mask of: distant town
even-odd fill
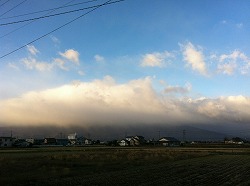
[[[138,135],[132,136],[126,136],[122,139],[115,139],[108,141],[104,141],[91,139],[83,136],[78,136],[77,133],[67,134],[67,137],[56,138],[50,137],[46,137],[41,139],[37,138],[30,138],[22,139],[24,138],[13,137],[12,134],[9,136],[4,136],[0,137],[0,148],[9,147],[17,148],[38,147],[44,147],[77,146],[108,146],[134,147],[139,146],[155,146],[176,147],[188,145],[210,144],[231,145],[241,145],[250,144],[250,142],[239,137],[228,138],[224,138],[224,140],[218,141],[191,141],[181,140],[171,136],[159,137],[159,139],[146,139],[142,136]]]

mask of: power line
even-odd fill
[[[50,15],[38,17],[29,19],[21,20],[12,22],[4,23],[0,24],[0,26],[4,26],[14,24],[25,22],[29,21],[33,21],[35,20],[47,18],[61,15],[72,13],[88,9],[99,7],[99,5],[94,5],[96,6],[91,6],[79,9],[68,11],[60,13]],[[106,4],[112,4],[118,2],[116,1],[112,2]]]
[[[25,0],[23,1],[12,8],[4,13],[0,15],[0,17],[1,17],[11,11],[16,8],[28,0]]]
[[[43,38],[60,29],[66,26],[83,17],[94,11],[103,6],[105,6],[110,4],[112,4],[108,2],[112,1],[110,0],[106,1],[105,3],[101,4],[85,13],[64,24],[59,27],[58,27],[55,29],[43,35],[20,47],[0,57],[0,59],[1,59],[21,49]],[[120,0],[112,2],[113,3],[116,3],[121,2],[126,0]]]
[[[22,25],[22,26],[15,29],[1,36],[0,35],[0,39],[13,33],[29,25],[30,24],[31,24],[37,20],[33,20],[35,21],[32,21],[26,24]],[[71,0],[70,2],[66,3],[61,6],[62,7],[69,4],[74,1],[76,0]],[[49,14],[50,13],[51,13],[57,10],[58,9],[54,9],[48,13],[47,12],[44,16]]]
[[[89,0],[84,2],[72,4],[70,5],[66,5],[70,3],[68,3],[62,6],[54,8],[43,10],[33,12],[22,14],[17,15],[13,16],[6,17],[2,18],[0,18],[0,20],[9,19],[19,17],[30,15],[44,12],[53,11],[60,9],[69,7],[79,5],[88,3],[96,1],[99,1],[97,0]]]
[[[7,0],[7,1],[0,5],[0,7],[9,2],[11,0]]]

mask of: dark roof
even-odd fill
[[[55,143],[56,141],[56,139],[54,138],[45,138],[44,141],[46,141],[48,143]]]
[[[240,142],[244,141],[244,140],[238,137],[234,137],[236,138],[232,138],[232,141],[236,142]]]
[[[145,138],[142,136],[137,136],[139,135],[135,136],[134,138],[143,139]]]
[[[137,137],[141,138],[145,138],[142,136],[137,135]]]
[[[134,136],[126,136],[126,138],[132,138]]]

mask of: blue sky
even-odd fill
[[[78,20],[38,41],[33,43],[14,53],[0,59],[0,106],[3,110],[2,125],[19,125],[24,124],[39,125],[43,124],[68,125],[74,124],[87,126],[92,124],[111,123],[158,123],[162,124],[209,123],[231,124],[246,123],[250,121],[248,114],[250,99],[249,75],[250,71],[250,33],[249,12],[250,3],[246,0],[239,1],[225,0],[218,1],[214,0],[205,1],[193,0],[188,1],[170,0],[126,0],[121,2],[101,7]],[[83,14],[84,11],[38,20],[4,37],[3,36],[27,23],[14,24],[0,27],[0,52],[1,56],[21,46]],[[48,12],[13,18],[8,17],[62,6],[67,3],[72,4],[86,2],[78,0],[72,1],[28,1],[0,17],[0,24],[34,17],[43,16]],[[52,14],[104,3],[107,1],[99,0],[54,11]],[[5,13],[21,1],[10,1],[0,7],[0,11]],[[52,104],[54,111],[43,112],[51,109]],[[99,119],[93,116],[99,114]]]

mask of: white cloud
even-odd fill
[[[218,59],[219,63],[217,67],[219,72],[221,72],[225,74],[230,75],[234,74],[236,70],[239,70],[241,74],[247,74],[250,64],[250,60],[244,53],[239,50],[234,50],[232,53],[228,54],[221,54]]]
[[[65,61],[59,58],[55,58],[57,59],[54,59],[53,65],[54,64],[60,68],[60,69],[68,71],[69,70],[66,66],[65,68]]]
[[[86,74],[81,70],[80,71],[79,69],[78,74],[82,76]]]
[[[174,57],[174,54],[173,54],[169,52],[166,51],[162,53],[158,52],[151,53],[147,54],[144,55],[142,60],[141,62],[141,66],[146,67],[146,66],[151,67],[164,67],[168,61],[166,60],[170,60],[169,59]]]
[[[220,23],[228,27],[228,29],[236,28],[237,29],[242,29],[244,26],[245,25],[241,22],[237,23],[233,21],[227,20],[222,20]]]
[[[199,50],[190,42],[189,42],[185,45],[181,45],[183,53],[185,63],[186,61],[188,65],[191,66],[192,69],[199,72],[201,74],[207,76],[208,74],[206,65],[202,51],[203,50]]]
[[[19,67],[16,65],[12,63],[8,63],[8,67],[13,68],[11,69],[19,70]]]
[[[24,64],[26,68],[32,70],[34,69],[40,71],[49,71],[53,68],[53,64],[52,63],[42,62],[37,61],[35,58],[25,58],[21,60],[23,64]]]
[[[237,67],[236,63],[231,62],[231,63],[222,64],[218,64],[218,71],[224,73],[222,74],[232,75]]]
[[[31,45],[27,45],[27,49],[30,54],[35,55],[40,52],[39,51],[39,50],[34,47],[36,46]]]
[[[243,27],[243,23],[237,23],[236,26],[239,30],[240,29]]]
[[[217,55],[216,54],[212,54],[208,57],[212,60],[216,60],[217,59]]]
[[[63,53],[59,52],[60,55],[68,60],[73,62],[78,65],[79,65],[79,54],[76,50],[70,49],[68,50],[67,50]]]
[[[234,50],[231,54],[222,54],[219,59],[220,62],[224,62],[225,60],[236,61],[238,59],[242,59],[240,60],[246,61],[248,60],[247,56],[245,54],[238,50]]]
[[[60,44],[60,40],[56,37],[52,35],[50,37],[55,44]]]
[[[105,58],[104,57],[97,54],[97,55],[94,56],[95,61],[98,62],[104,62],[105,60]]]
[[[77,51],[70,49],[71,50],[66,50],[65,53],[61,53],[59,54],[63,57],[59,58],[55,58],[49,61],[39,61],[41,60],[37,59],[37,56],[29,57],[21,59],[21,64],[23,64],[27,69],[32,70],[36,70],[41,72],[44,71],[49,71],[53,69],[59,68],[62,70],[68,71],[74,69],[77,73],[81,74],[80,75],[84,73],[79,71],[79,67],[77,66],[72,67],[72,66],[69,61],[73,62],[75,64],[79,65],[79,54]],[[15,65],[15,66],[11,63],[10,62],[9,67],[17,69],[19,67]],[[34,53],[35,49],[33,46],[28,46],[30,51],[33,51]]]

